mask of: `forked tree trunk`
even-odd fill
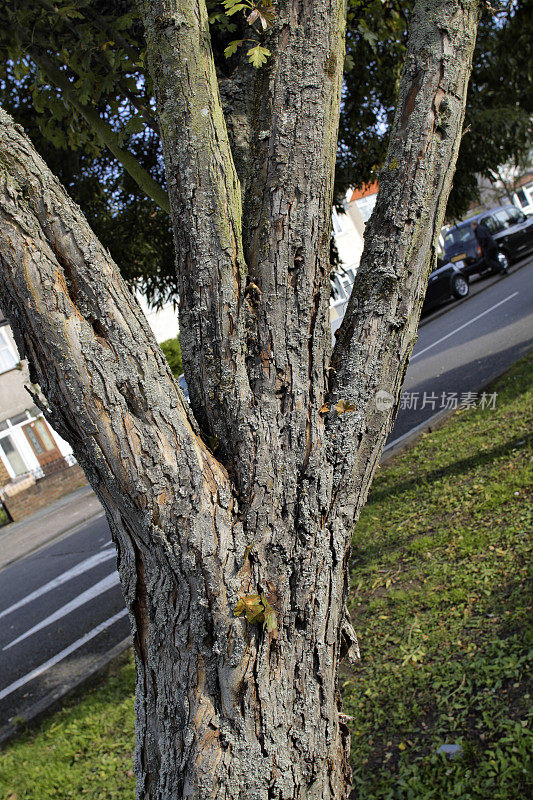
[[[374,402],[382,389],[396,402],[415,337],[427,276],[436,245],[457,152],[478,12],[478,2],[420,2],[415,10],[397,116],[365,253],[336,349],[330,354],[328,309],[330,216],[343,50],[344,4],[339,0],[279,2],[269,41],[272,63],[256,73],[245,72],[249,118],[227,134],[211,56],[204,0],[175,3],[158,1],[142,3],[163,137],[178,256],[182,341],[193,410],[185,402],[140,311],[108,255],[19,128],[2,111],[0,145],[0,297],[22,354],[29,360],[36,399],[60,434],[69,440],[105,508],[117,547],[120,577],[130,615],[137,659],[136,762],[139,800],[339,800],[347,795],[349,737],[340,719],[336,679],[340,651],[357,645],[344,613],[351,528],[366,496],[394,411]],[[272,607],[278,627],[269,631],[232,613],[240,598],[257,593]],[[237,176],[231,148],[239,148]]]

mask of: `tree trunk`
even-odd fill
[[[343,49],[344,4],[335,0],[280,2],[268,43],[274,58],[251,82],[256,112],[248,123],[249,152],[236,172],[212,63],[204,2],[157,2],[142,4],[163,138],[178,257],[183,351],[192,402],[190,411],[136,304],[107,253],[21,131],[2,111],[0,142],[0,295],[22,355],[29,359],[35,399],[60,434],[70,441],[106,511],[118,551],[118,566],[131,621],[137,661],[136,719],[138,800],[219,799],[236,800],[339,800],[347,795],[349,736],[340,719],[336,679],[339,656],[357,643],[345,615],[348,551],[353,523],[366,495],[386,436],[416,332],[421,303],[455,163],[478,13],[477,2],[422,2],[415,12],[398,112],[365,256],[330,365],[328,302],[330,213]],[[249,597],[259,615],[254,622],[236,614]],[[375,406],[376,390],[389,392],[390,404]]]

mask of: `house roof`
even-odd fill
[[[357,200],[377,193],[378,191],[379,185],[377,181],[367,184],[363,184],[361,188],[355,189],[353,191],[349,202],[353,202]]]
[[[528,172],[515,181],[515,190],[519,189],[520,188],[524,185],[533,180],[533,172]]]

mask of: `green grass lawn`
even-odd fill
[[[533,406],[533,356],[524,359],[493,388],[498,392],[496,409],[459,412],[443,429],[430,435],[379,473],[353,539],[350,608],[361,646],[362,660],[355,668],[342,667],[341,678],[346,713],[352,716],[352,760],[354,772],[354,798],[369,800],[448,800],[521,800],[531,795],[533,784],[531,764],[532,738],[527,726],[532,690],[528,679],[531,597],[527,581],[531,512],[531,410]],[[131,759],[133,747],[133,666],[130,662],[104,683],[68,703],[64,709],[0,751],[0,800],[44,800],[48,798],[131,799],[135,794]],[[436,752],[440,744],[461,744],[462,754],[451,759]]]
[[[498,393],[496,409],[460,412],[442,429],[430,435],[379,473],[353,538],[350,608],[360,639],[362,659],[357,669],[342,675],[345,712],[353,716],[352,755],[355,798],[393,798],[426,800],[443,798],[517,800],[533,795],[532,758],[533,742],[527,719],[531,712],[531,684],[527,677],[531,662],[531,586],[527,581],[532,526],[531,501],[531,414],[533,407],[533,360],[530,355],[493,387]],[[462,756],[451,759],[436,752],[440,744],[461,744]]]

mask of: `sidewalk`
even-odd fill
[[[104,513],[101,504],[90,487],[86,486],[75,491],[18,523],[12,523],[0,529],[0,570],[17,560],[31,553],[65,533],[69,532],[78,525]]]

